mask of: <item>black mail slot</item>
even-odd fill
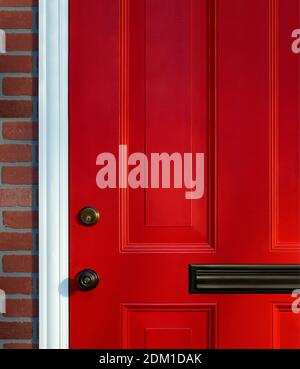
[[[300,265],[199,265],[191,264],[189,267],[189,292],[192,293],[290,293],[295,289],[300,288]]]

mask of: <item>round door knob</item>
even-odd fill
[[[77,276],[77,284],[80,290],[81,289],[83,291],[88,291],[93,289],[96,288],[99,282],[99,278],[97,273],[93,270],[89,269],[85,269],[85,270],[80,271]]]
[[[96,208],[88,206],[83,208],[80,211],[79,216],[81,223],[87,226],[91,226],[96,224],[98,221],[100,217],[99,211]]]

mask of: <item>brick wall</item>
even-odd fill
[[[0,315],[0,348],[28,348],[37,347],[38,336],[37,267],[37,120],[37,10],[38,0],[0,0],[0,29],[6,30],[7,54],[0,54],[0,198],[0,288],[6,292],[7,298],[6,314]]]

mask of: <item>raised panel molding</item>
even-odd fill
[[[163,348],[185,348],[189,349],[194,348],[216,348],[216,304],[122,304],[122,325],[123,339],[122,348],[126,349],[131,348]]]
[[[288,7],[285,11],[291,14],[300,14],[296,9],[292,10],[296,2],[288,3],[283,0],[270,0],[270,138],[270,157],[271,197],[270,221],[271,225],[271,244],[270,251],[281,251],[285,252],[292,251],[297,251],[300,247],[299,238],[294,240],[288,240],[280,239],[279,232],[280,222],[288,216],[280,216],[279,174],[281,170],[279,160],[280,153],[279,150],[279,135],[280,125],[295,124],[292,120],[287,122],[280,119],[280,109],[283,110],[281,104],[283,99],[280,95],[281,85],[280,86],[281,78],[280,80],[281,73],[286,72],[291,79],[292,73],[286,67],[286,62],[284,70],[280,69],[281,63],[279,58],[286,54],[290,59],[294,56],[291,51],[288,55],[290,39],[285,36],[285,40],[286,44],[280,46],[283,42],[280,38],[282,31],[287,35],[287,30],[282,30],[283,26],[280,21],[283,6]],[[289,64],[298,63],[298,71],[299,69],[299,58],[295,57],[293,61],[289,59]],[[293,170],[297,170],[297,164],[295,161]],[[298,210],[300,211],[300,202],[298,198]],[[295,77],[293,86],[298,83]],[[297,219],[288,219],[296,223]],[[284,51],[280,52],[280,48],[285,47]],[[285,119],[293,119],[286,116]],[[298,167],[299,168],[300,163],[299,157]],[[298,113],[298,119],[300,119],[299,112]],[[292,137],[297,137],[297,133]],[[298,127],[298,136],[299,132],[300,127]],[[296,197],[294,203],[297,203]],[[300,21],[299,15],[297,20]],[[297,92],[299,96],[299,88]],[[298,144],[300,148],[300,140]],[[288,162],[292,162],[290,158]],[[281,131],[281,136],[284,134]]]
[[[293,313],[291,308],[291,304],[285,303],[275,303],[272,305],[273,327],[272,340],[274,349],[299,349],[300,345],[300,333],[299,329],[300,323],[300,314]]]
[[[205,130],[206,134],[205,143],[207,157],[205,174],[207,181],[205,188],[207,192],[207,197],[204,211],[202,204],[199,211],[199,200],[186,200],[185,222],[174,224],[161,224],[153,222],[147,215],[147,190],[137,189],[133,195],[129,189],[119,189],[119,246],[120,252],[132,252],[159,253],[178,252],[215,253],[217,249],[217,140],[217,119],[216,115],[217,93],[217,81],[216,72],[217,48],[216,44],[217,12],[216,1],[199,0],[191,0],[181,3],[189,7],[190,16],[190,45],[191,49],[190,56],[190,88],[192,92],[196,64],[193,60],[193,50],[199,51],[195,46],[204,36],[195,35],[196,25],[200,22],[195,18],[201,14],[206,20],[205,39],[206,45],[200,43],[205,51],[207,58],[203,58],[207,64],[204,79],[206,84],[205,93],[206,116]],[[134,58],[133,50],[141,50],[141,45],[134,46],[131,35],[138,23],[140,32],[144,32],[144,41],[137,41],[146,43],[147,36],[146,31],[147,8],[150,4],[150,0],[132,1],[121,0],[120,13],[120,121],[119,142],[128,145],[129,151],[136,146],[131,136],[133,131],[132,127],[134,119],[131,115],[132,103],[131,98],[132,94],[131,89],[137,89],[131,80],[132,76],[131,69],[139,64]],[[146,133],[143,129],[149,128],[148,121],[137,126],[141,137],[144,137],[144,142],[139,151],[147,153]],[[134,226],[131,207],[133,202],[139,202],[139,212],[134,212],[134,217],[140,218],[142,223]],[[190,145],[194,145],[192,140],[195,136],[191,125],[189,135],[191,140]],[[164,239],[160,239],[160,231],[167,235]],[[146,19],[138,18],[139,11]],[[146,61],[146,51],[144,51],[144,64]],[[182,233],[181,237],[177,237],[177,233]],[[180,211],[180,218],[184,217]],[[191,110],[193,105],[191,97]],[[144,7],[142,12],[139,7]],[[143,52],[138,52],[139,57]],[[146,118],[146,107],[144,113]],[[146,92],[146,82],[144,88]]]

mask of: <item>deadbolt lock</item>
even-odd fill
[[[79,216],[81,223],[87,226],[91,226],[96,224],[98,221],[100,217],[99,211],[96,208],[88,206],[83,208],[80,211]]]

